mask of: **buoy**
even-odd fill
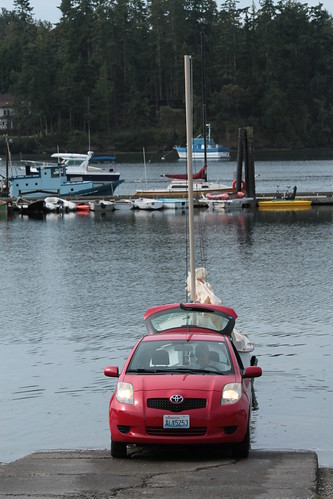
[[[241,180],[241,192],[244,192],[245,190],[245,184],[244,180]],[[237,183],[236,179],[235,179],[232,184],[233,191],[236,192],[236,183]]]

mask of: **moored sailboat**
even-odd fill
[[[192,303],[196,304],[200,303],[206,306],[213,305],[211,312],[214,313],[214,307],[219,306],[224,307],[222,301],[214,295],[212,288],[206,281],[207,271],[203,268],[195,268],[194,222],[193,182],[192,157],[190,154],[187,158],[187,182],[188,228],[190,255],[190,269],[187,280],[187,290]],[[240,361],[244,367],[256,364],[256,360],[252,353],[254,349],[254,345],[247,336],[237,329],[233,328],[231,335],[232,341],[239,355]],[[190,56],[185,56],[184,62],[185,66],[185,89],[186,111],[186,121],[187,143],[191,143],[192,137],[192,114],[191,103],[190,60]],[[181,305],[191,308],[191,303]],[[235,319],[238,315],[233,311]]]
[[[245,367],[237,350],[237,345],[231,336],[237,315],[233,309],[225,306],[198,302],[196,298],[194,264],[192,160],[188,158],[188,185],[190,260],[191,271],[189,277],[192,303],[174,303],[151,307],[146,311],[144,318],[148,333],[138,341],[120,373],[118,366],[108,366],[103,370],[106,376],[120,378],[109,403],[109,416],[112,458],[127,458],[127,445],[136,444],[140,446],[147,444],[193,445],[198,444],[232,445],[232,455],[237,458],[248,458],[250,447],[251,413],[253,400],[252,380],[262,375],[262,368],[252,365]],[[190,108],[189,56],[185,56],[186,111]],[[191,124],[190,113],[186,112],[187,119],[187,137],[191,136]]]

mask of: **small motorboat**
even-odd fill
[[[159,200],[160,199],[148,198],[139,198],[134,201],[134,208],[142,209],[143,210],[159,210],[163,208],[163,201]]]
[[[163,208],[168,209],[184,209],[188,208],[188,199],[184,198],[177,199],[175,198],[162,198],[159,200],[163,202]]]
[[[90,208],[89,204],[83,203],[76,203],[76,212],[80,214],[90,213]]]
[[[46,197],[44,200],[44,207],[46,212],[65,212],[76,211],[77,206],[74,202],[64,199],[56,197]]]
[[[120,210],[124,211],[131,210],[134,208],[134,201],[133,201],[130,199],[119,199],[114,202],[114,209],[116,210]]]
[[[90,201],[89,203],[90,209],[91,211],[100,213],[105,212],[109,212],[114,211],[114,203],[110,201],[104,200],[99,200],[95,201]]]
[[[44,201],[44,199],[34,199],[36,200],[27,199],[20,197],[18,197],[15,202],[13,206],[14,210],[18,211],[22,214],[41,214],[45,212]]]

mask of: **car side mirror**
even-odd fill
[[[256,378],[262,376],[262,370],[260,367],[256,366],[251,366],[247,367],[244,374],[243,373],[243,378]]]
[[[104,368],[104,375],[108,377],[119,377],[119,368],[116,366],[108,366]]]

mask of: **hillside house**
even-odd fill
[[[13,129],[14,127],[13,117],[14,113],[13,109],[14,107],[14,96],[7,94],[0,94],[0,130],[6,130]]]

